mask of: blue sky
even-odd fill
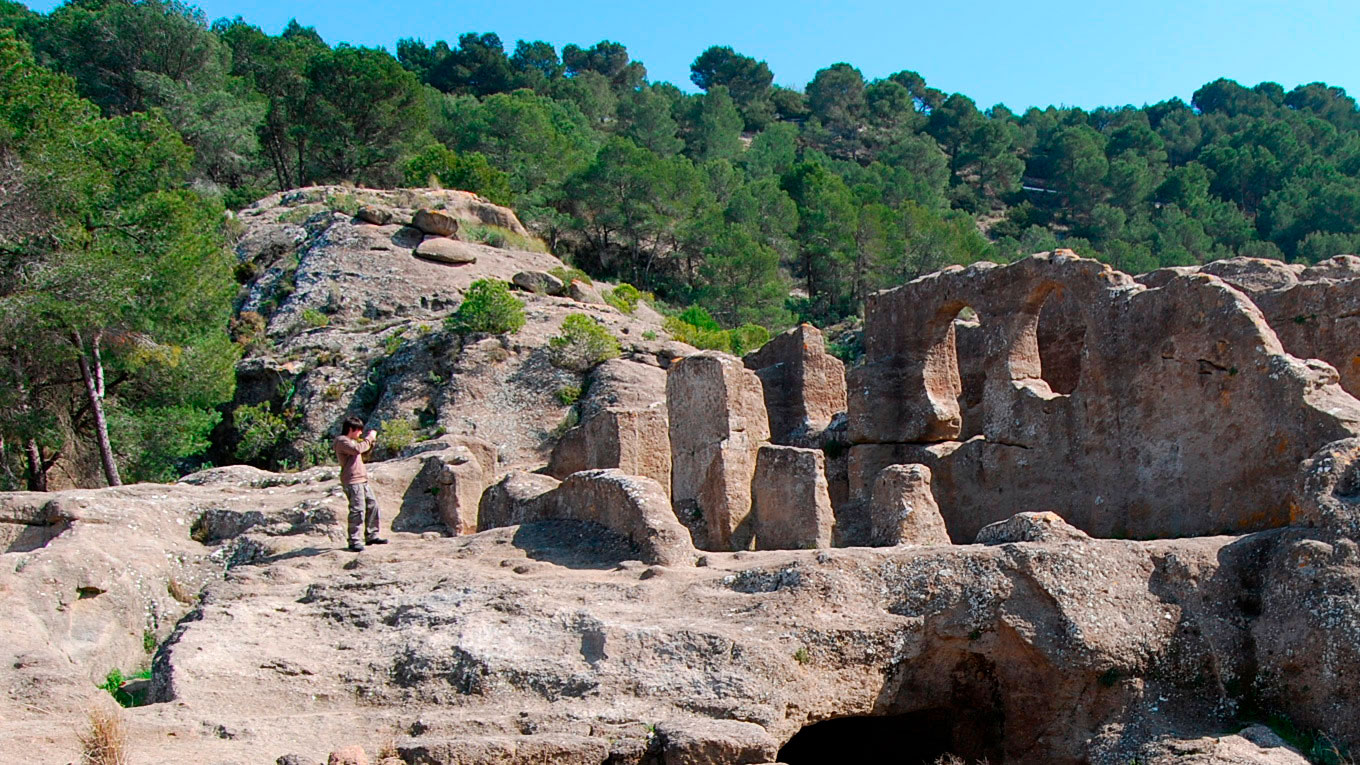
[[[702,0],[650,6],[636,0],[579,0],[575,2],[501,1],[453,4],[416,0],[305,2],[245,0],[205,0],[199,3],[210,19],[238,15],[274,34],[291,18],[315,27],[327,40],[390,48],[402,37],[455,40],[463,32],[496,32],[510,50],[520,38],[586,46],[605,38],[621,42],[648,67],[649,79],[670,81],[691,90],[688,64],[709,45],[725,45],[769,63],[779,84],[801,88],[818,69],[843,60],[859,67],[870,80],[903,69],[917,70],[934,87],[971,96],[983,107],[1002,102],[1019,111],[1031,105],[1065,104],[1086,107],[1152,103],[1175,95],[1187,100],[1197,87],[1223,75],[1248,85],[1270,79],[1287,87],[1320,80],[1358,94],[1360,83],[1360,5],[1353,0],[1151,0],[1128,2],[1061,0],[950,2],[770,0]],[[59,4],[53,0],[27,3],[36,10],[47,11]]]

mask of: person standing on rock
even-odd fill
[[[363,454],[371,450],[376,440],[376,431],[370,430],[363,436],[363,421],[356,417],[348,417],[342,425],[342,435],[336,438],[334,446],[341,468],[340,478],[348,503],[348,549],[353,552],[361,552],[366,545],[387,543],[386,539],[379,537],[379,505],[368,480],[366,465],[363,461]]]

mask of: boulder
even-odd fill
[[[844,364],[826,352],[821,331],[808,324],[802,324],[775,337],[759,349],[742,358],[747,369],[754,370],[761,380],[770,426],[772,443],[788,445],[811,446],[808,438],[825,429],[837,414],[845,411],[847,395]]]
[[[355,217],[366,223],[381,226],[389,224],[392,220],[394,216],[392,211],[388,209],[372,205],[363,205],[358,210]]]
[[[951,540],[930,488],[932,476],[928,467],[918,464],[899,464],[888,466],[879,472],[874,482],[869,514],[871,539],[875,545],[888,546],[903,544],[950,544]]]
[[[1087,534],[1069,524],[1054,512],[1025,512],[1016,514],[1007,520],[990,524],[979,531],[975,543],[987,545],[1024,542],[1052,542],[1075,541],[1089,539]]]
[[[565,286],[559,278],[545,271],[519,271],[512,277],[511,283],[520,288],[533,293],[557,296],[563,295],[565,291]]]
[[[750,765],[775,761],[778,753],[778,742],[761,726],[753,723],[734,720],[703,720],[668,721],[657,725],[657,736],[661,740],[662,764],[667,765]]]
[[[1360,438],[1347,438],[1328,444],[1300,465],[1291,506],[1293,523],[1324,529],[1360,540]]]
[[[421,243],[413,250],[416,256],[432,261],[456,265],[471,264],[478,262],[476,250],[472,245],[447,237],[430,235],[425,237]]]
[[[636,548],[639,560],[648,564],[674,566],[694,564],[695,552],[686,529],[676,520],[663,487],[652,479],[627,475],[617,469],[583,471],[572,474],[556,488],[525,505],[524,523],[540,520],[569,520],[593,522],[627,538]]]
[[[617,468],[628,474],[651,478],[669,490],[671,478],[671,461],[666,409],[658,406],[640,409],[608,408],[597,412],[587,420],[567,431],[554,447],[547,472],[558,479],[564,479],[570,474],[588,469]]]
[[[672,456],[672,499],[676,512],[702,539],[701,548],[711,550],[739,550],[749,548],[753,535],[750,518],[752,480],[754,476],[757,450],[770,434],[760,379],[733,357],[719,353],[703,353],[683,358],[667,371],[667,396],[669,436]]]
[[[666,397],[666,372],[663,368],[625,359],[619,358],[605,361],[594,368],[589,374],[585,392],[576,405],[583,422],[608,408],[643,409],[650,407],[665,407]]]
[[[459,220],[445,211],[426,209],[420,209],[413,216],[412,225],[426,234],[444,237],[451,237],[456,236],[459,230]]]
[[[460,437],[461,445],[430,458],[439,462],[435,498],[438,514],[449,531],[455,535],[471,534],[478,530],[479,504],[485,490],[493,483],[497,464],[496,446],[480,439],[466,436]]]
[[[481,531],[524,523],[527,518],[536,515],[535,504],[540,498],[558,487],[561,481],[547,475],[522,471],[513,471],[485,490],[480,498],[478,508],[477,530]]]
[[[751,491],[755,533],[755,545],[758,550],[793,549],[817,549],[831,547],[834,517],[829,496],[823,454],[820,450],[786,446],[764,445],[759,448]]]
[[[365,752],[361,746],[355,745],[351,745],[331,752],[328,758],[327,765],[369,765],[369,761]]]
[[[572,280],[566,288],[566,295],[576,302],[595,305],[607,305],[600,292],[592,285],[579,280]]]

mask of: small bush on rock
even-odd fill
[[[258,405],[237,407],[232,418],[239,438],[235,453],[239,459],[250,462],[267,456],[287,433],[287,424],[284,418],[271,412],[268,403],[262,403]]]
[[[378,441],[378,446],[391,455],[396,455],[416,441],[415,428],[409,420],[403,419],[390,419],[382,421],[379,428]]]
[[[620,347],[618,341],[603,325],[586,314],[575,313],[568,316],[563,322],[562,333],[549,339],[549,352],[553,364],[561,368],[583,373],[601,362],[620,356]]]
[[[634,313],[639,303],[645,299],[653,299],[650,293],[643,293],[631,284],[625,282],[610,290],[605,291],[603,297],[606,302],[623,313],[630,315]]]
[[[462,334],[471,333],[514,334],[525,324],[524,303],[510,292],[508,283],[498,280],[484,279],[473,282],[459,307],[445,322],[449,330]]]

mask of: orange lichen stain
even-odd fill
[[[1289,448],[1290,444],[1289,440],[1287,436],[1281,435],[1274,447],[1274,452],[1279,455],[1285,454]]]
[[[1220,405],[1226,408],[1231,406],[1232,402],[1232,394],[1230,390],[1225,387],[1219,391],[1219,397]]]

